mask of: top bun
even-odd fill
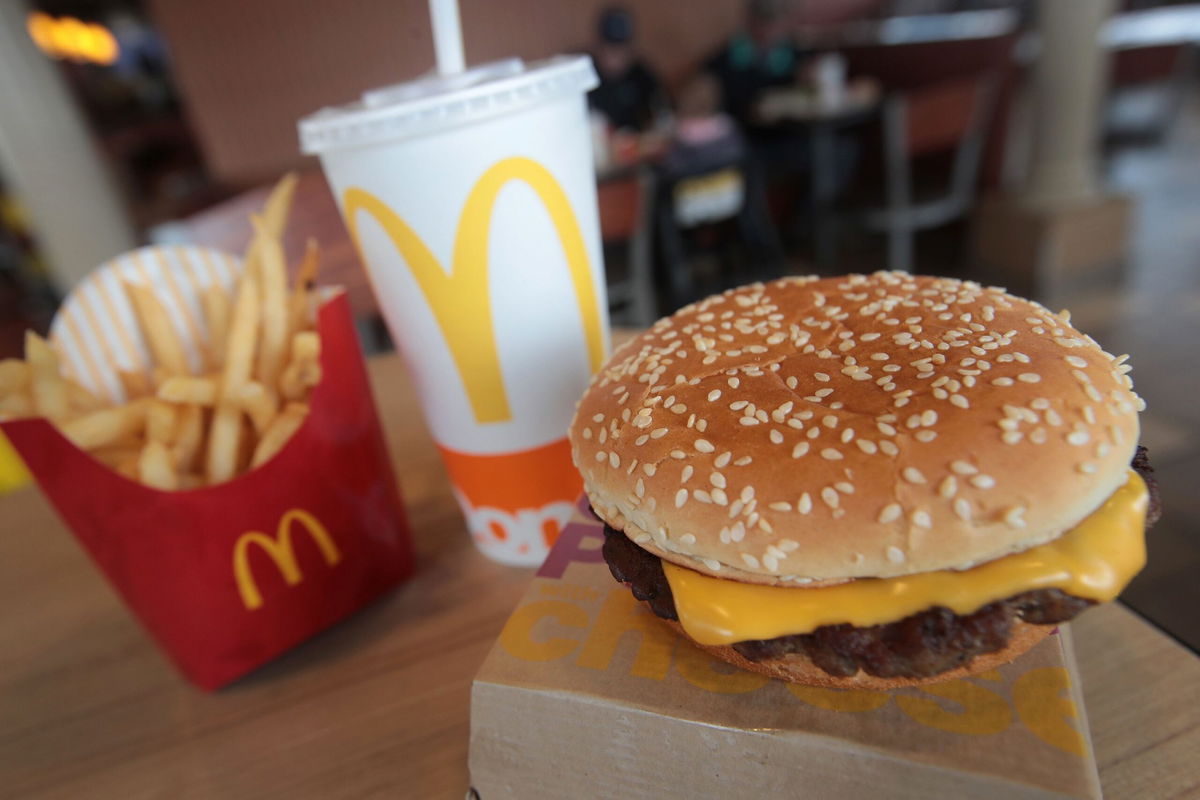
[[[792,278],[735,289],[686,307],[619,348],[582,397],[570,430],[573,455],[596,513],[646,549],[672,562],[720,577],[765,584],[830,583],[861,577],[888,577],[948,568],[961,569],[1055,539],[1100,506],[1124,481],[1137,442],[1140,399],[1133,392],[1126,365],[1041,305],[970,282],[884,272],[824,279]]]

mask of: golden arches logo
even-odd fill
[[[591,370],[598,371],[605,357],[599,301],[593,282],[586,245],[566,194],[547,168],[528,158],[514,157],[498,161],[481,176],[466,199],[455,236],[451,271],[447,272],[413,229],[376,196],[356,187],[344,192],[344,217],[361,256],[358,211],[365,211],[377,221],[408,265],[432,310],[459,373],[476,419],[480,423],[503,422],[512,418],[497,349],[489,292],[488,240],[492,215],[499,192],[511,181],[521,181],[537,194],[557,233],[568,266],[584,332]]]
[[[236,541],[233,554],[233,570],[240,597],[247,610],[254,610],[262,606],[263,600],[249,563],[249,550],[252,544],[260,547],[274,563],[289,586],[294,586],[302,582],[303,576],[296,558],[291,536],[293,522],[301,524],[320,551],[326,563],[332,567],[340,561],[341,555],[329,532],[316,517],[303,509],[290,509],[281,518],[274,538],[258,531],[250,531],[243,534]]]

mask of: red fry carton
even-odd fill
[[[69,442],[45,419],[26,419],[0,423],[58,513],[146,629],[192,683],[216,690],[375,600],[410,574],[414,560],[402,507],[345,296],[338,293],[320,307],[318,317],[323,378],[310,397],[311,410],[300,429],[271,461],[226,483],[188,491],[163,492],[124,478]]]

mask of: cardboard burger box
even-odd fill
[[[1101,797],[1068,630],[1065,626],[1015,662],[972,678],[892,691],[834,690],[788,684],[734,669],[679,638],[612,579],[600,553],[604,530],[583,501],[506,625],[473,682],[469,774],[479,800],[555,798],[780,797],[863,798],[1022,798]]]

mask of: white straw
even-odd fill
[[[429,0],[429,3],[438,73],[442,75],[461,73],[465,67],[461,28],[457,0]]]

